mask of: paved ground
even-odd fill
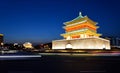
[[[0,67],[1,73],[116,73],[120,72],[119,70],[120,62],[120,56],[97,56],[85,55],[87,56],[83,55],[73,55],[67,54],[65,53],[56,55],[55,53],[53,54],[47,54],[41,53],[41,57],[36,57],[27,59],[19,60],[17,58],[13,60],[0,60]]]

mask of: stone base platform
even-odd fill
[[[52,41],[52,49],[103,49],[110,50],[110,41],[102,38],[82,38],[78,39],[74,39],[68,40],[64,39],[62,40],[58,40]]]

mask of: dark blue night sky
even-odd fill
[[[15,42],[22,43],[28,41],[34,43],[41,43],[50,42],[53,40],[61,39],[63,38],[59,35],[62,33],[64,33],[63,24],[63,22],[69,21],[73,19],[78,16],[80,11],[82,12],[83,16],[86,15],[93,20],[99,23],[97,25],[101,27],[98,30],[98,32],[103,34],[103,36],[109,36],[116,37],[120,37],[120,4],[119,0],[1,0],[0,3],[0,33],[4,34],[4,38],[5,42]]]

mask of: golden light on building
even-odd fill
[[[84,18],[81,13],[80,13],[78,17],[70,21],[63,23],[66,25],[62,28],[64,28],[66,33],[60,35],[67,39],[82,38],[94,37],[98,37],[102,35],[100,34],[98,34],[97,31],[98,26],[96,26],[97,22],[92,21],[89,17],[88,19],[88,16],[84,16]]]
[[[32,43],[28,42],[26,42],[22,45],[26,48],[33,48]]]
[[[100,27],[96,25],[99,23],[92,21],[94,20],[92,20],[87,16],[82,16],[81,12],[80,12],[78,17],[70,21],[64,23],[65,27],[64,25],[63,27],[65,31],[66,32],[60,35],[63,36],[64,39],[62,40],[56,40],[52,42],[52,47],[53,45],[52,49],[65,49],[69,48],[76,49],[101,49],[105,48],[106,49],[110,49],[110,41],[102,38],[100,38],[101,34],[97,33],[97,29]]]

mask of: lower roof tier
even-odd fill
[[[95,32],[88,30],[86,30],[81,32],[68,33],[61,34],[61,36],[66,37],[70,36],[74,36],[84,34],[95,36],[99,36],[98,37],[102,35]]]

